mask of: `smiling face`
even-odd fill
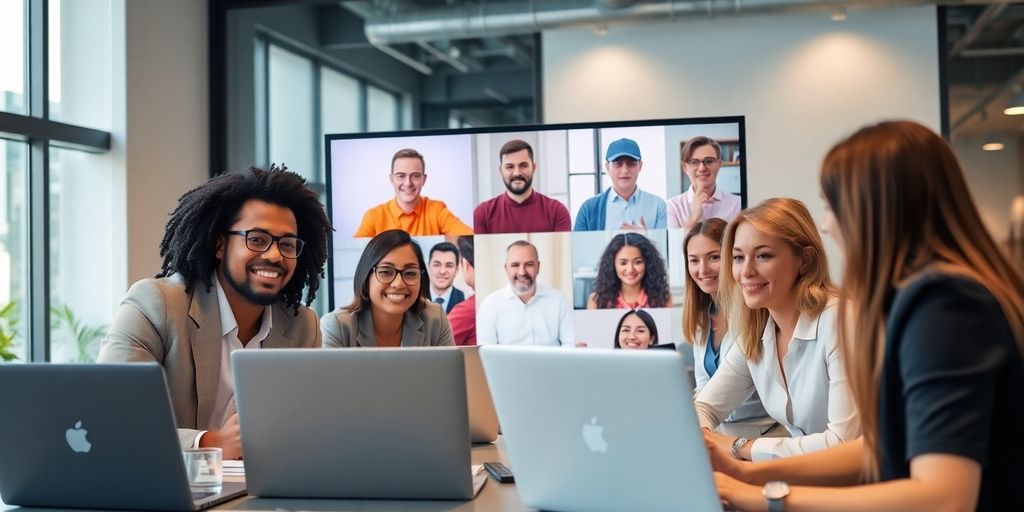
[[[395,191],[396,200],[403,209],[415,207],[418,201],[426,179],[422,162],[417,158],[398,158],[393,162],[390,180]]]
[[[531,189],[533,177],[536,170],[536,164],[531,158],[528,149],[522,149],[522,150],[502,155],[499,169],[504,183],[508,191],[514,195],[521,195]]]
[[[420,271],[420,277],[423,270],[419,268],[418,259],[411,245],[403,245],[393,249],[377,262],[376,269],[392,269],[398,272],[390,283],[382,283],[374,271],[368,277],[368,291],[372,310],[375,314],[402,315],[411,307],[420,296],[420,288],[423,284],[422,276],[416,284],[407,284],[401,273],[408,270]]]
[[[719,171],[721,167],[721,161],[714,147],[710,144],[706,144],[695,148],[689,157],[682,162],[682,166],[690,180],[694,191],[705,190],[709,192],[715,190],[717,177]],[[711,161],[711,165],[707,164]]]
[[[721,246],[711,238],[698,234],[690,238],[687,245],[687,269],[690,276],[702,292],[715,297],[718,291],[719,283],[719,273],[721,261]]]
[[[624,198],[628,198],[635,190],[638,176],[642,168],[642,161],[627,157],[622,157],[606,163],[606,170],[610,179],[612,186],[617,194]]]
[[[507,254],[505,266],[506,273],[510,283],[517,294],[521,295],[528,295],[534,292],[536,284],[536,277],[539,272],[540,264],[535,249],[531,246],[516,246],[509,247]]]
[[[277,302],[283,289],[291,279],[295,271],[297,260],[281,257],[279,246],[275,241],[263,254],[247,249],[245,236],[221,236],[218,242],[216,256],[219,260],[218,275],[226,285],[225,292],[231,298],[236,295],[253,304],[268,305]],[[295,215],[289,208],[257,200],[247,200],[239,210],[237,220],[229,227],[229,231],[258,230],[274,236],[298,236]]]
[[[775,237],[765,235],[748,222],[743,222],[736,227],[732,255],[732,272],[734,280],[740,285],[746,306],[752,309],[763,308],[778,309],[791,306],[796,302],[795,285],[800,273],[801,259],[789,244]]]
[[[633,313],[625,317],[622,322],[618,335],[619,346],[623,349],[646,349],[657,342],[652,337],[650,330],[639,316]]]
[[[435,250],[430,258],[429,265],[429,272],[431,284],[439,294],[447,291],[452,285],[458,268],[456,255],[448,251]]]
[[[617,253],[614,261],[616,274],[622,284],[629,286],[639,286],[645,274],[646,264],[639,247],[625,245]]]

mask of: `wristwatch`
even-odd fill
[[[785,481],[769,481],[764,486],[762,492],[767,501],[769,512],[783,512],[784,508],[784,501],[790,492],[790,487]]]
[[[750,440],[747,438],[740,436],[735,439],[731,446],[731,453],[734,458],[740,460],[744,460],[741,455],[741,451],[742,447],[746,445]]]

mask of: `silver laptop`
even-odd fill
[[[493,396],[518,494],[526,506],[563,511],[589,510],[620,511],[665,510],[721,511],[721,507],[688,384],[684,356],[674,351],[632,351],[605,349],[554,350],[540,347],[485,346],[480,353]]]
[[[0,390],[4,390],[4,410],[0,417],[0,496],[7,505],[148,510],[196,510],[210,507],[245,494],[244,484],[225,482],[220,493],[191,493],[162,367],[154,364],[101,364],[91,365],[37,364],[0,365]]]
[[[267,497],[430,499],[472,499],[487,476],[471,477],[470,448],[463,353],[455,348],[376,348],[328,350],[288,349],[232,352],[232,363],[249,494]]]
[[[493,402],[479,355],[480,346],[464,346],[458,348],[463,352],[465,365],[470,438],[473,443],[491,443],[497,438],[499,431],[499,425]]]

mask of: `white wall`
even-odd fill
[[[831,22],[827,13],[697,19],[636,26],[612,25],[604,38],[587,28],[543,32],[543,80],[545,123],[734,115],[746,115],[748,198],[751,205],[769,197],[786,196],[803,200],[820,220],[821,209],[817,181],[819,163],[830,146],[864,124],[890,118],[909,118],[939,130],[940,112],[936,8],[918,7],[850,12],[845,22]],[[833,258],[833,270],[839,269],[837,258]]]
[[[975,136],[955,137],[952,146],[964,170],[972,196],[978,208],[983,221],[990,232],[997,241],[1005,241],[1009,238],[1011,221],[1011,209],[1015,198],[1024,194],[1024,176],[1021,176],[1019,147],[1020,141],[1017,137],[1010,135],[1002,139],[1006,145],[1002,151],[983,151],[981,137]]]
[[[207,2],[203,0],[114,0],[114,12],[124,19],[117,19],[114,28],[114,87],[113,152],[116,159],[115,219],[126,219],[123,232],[117,237],[115,259],[125,258],[116,268],[126,269],[124,274],[115,277],[115,294],[119,295],[136,280],[154,275],[160,268],[159,245],[168,216],[182,193],[196,186],[209,177],[207,38]]]

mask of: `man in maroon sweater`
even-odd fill
[[[515,139],[504,144],[499,152],[499,170],[506,188],[506,192],[477,206],[474,212],[474,233],[479,234],[547,232],[557,232],[572,231],[571,218],[565,205],[532,189],[533,178],[537,168],[534,158],[532,147],[525,141]]]
[[[475,294],[455,305],[448,314],[448,319],[451,326],[453,337],[456,345],[476,345],[475,300]],[[471,288],[475,289],[474,254],[474,237],[465,235],[458,238],[458,248],[461,259],[460,265],[465,283]]]

